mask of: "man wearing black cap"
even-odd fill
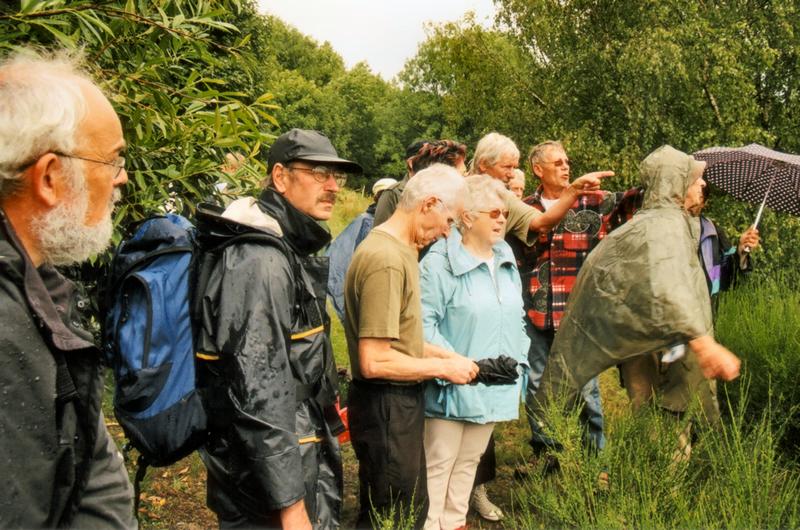
[[[269,178],[261,197],[238,199],[220,213],[198,209],[200,241],[204,248],[223,248],[217,252],[204,254],[199,274],[210,279],[200,296],[202,321],[198,339],[199,377],[209,394],[210,416],[215,424],[202,456],[208,471],[208,505],[217,515],[221,527],[335,528],[339,526],[342,492],[342,470],[337,434],[342,426],[334,406],[337,390],[335,367],[328,334],[329,320],[325,308],[327,258],[315,256],[330,240],[330,234],[316,222],[329,219],[339,190],[349,172],[361,172],[359,164],[339,158],[329,139],[316,131],[294,129],[276,139],[269,153]]]

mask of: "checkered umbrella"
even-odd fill
[[[763,204],[755,221],[757,226],[764,203],[774,210],[800,216],[800,156],[774,151],[758,144],[751,144],[743,147],[735,148],[714,147],[694,153],[694,158],[708,162],[703,178],[739,200]]]

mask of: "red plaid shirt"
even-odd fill
[[[549,232],[540,233],[537,243],[531,247],[513,244],[522,280],[525,310],[532,325],[541,330],[557,330],[566,307],[568,298],[580,269],[589,253],[607,233],[627,221],[641,204],[641,194],[638,187],[624,192],[601,191],[579,197],[559,224]],[[542,186],[532,195],[525,198],[524,202],[540,210],[545,210],[541,200]]]

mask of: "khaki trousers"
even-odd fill
[[[661,352],[648,354],[626,360],[619,366],[624,386],[635,411],[653,399],[659,407],[680,414],[688,411],[694,399],[699,401],[703,418],[709,425],[716,425],[721,421],[715,380],[708,380],[703,377],[701,369],[694,354],[688,351],[684,357],[672,363],[666,364],[661,362]]]
[[[485,451],[495,423],[479,424],[461,421],[432,418],[426,418],[424,443],[427,466],[427,485],[430,504],[424,529],[451,530],[465,525],[470,495],[478,463],[484,451]]]

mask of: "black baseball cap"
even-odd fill
[[[299,129],[295,128],[279,136],[271,146],[268,157],[268,168],[270,172],[276,163],[286,164],[291,161],[297,160],[330,164],[350,173],[362,173],[363,169],[360,165],[354,162],[340,158],[328,137],[318,131]]]

